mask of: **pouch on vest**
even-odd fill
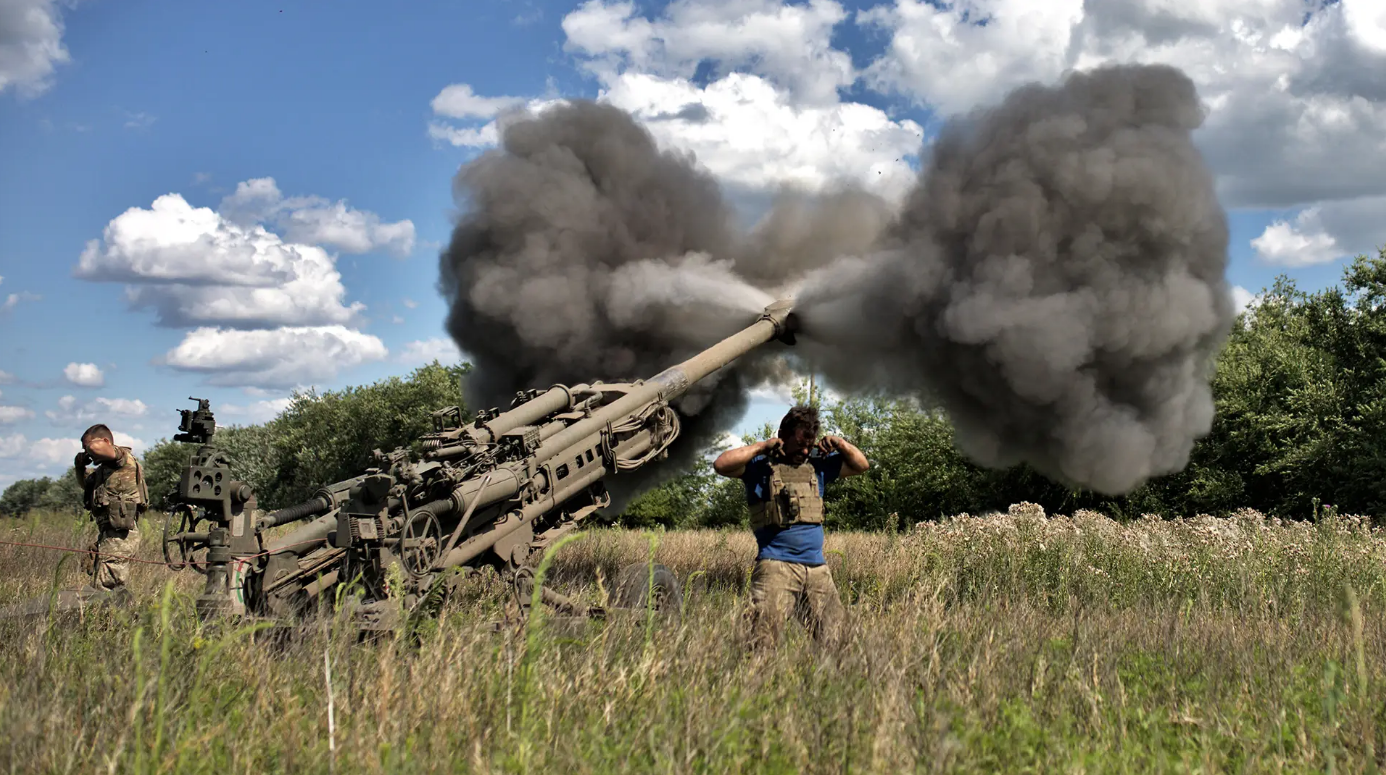
[[[131,530],[137,528],[138,505],[134,502],[119,498],[115,498],[110,500],[107,510],[107,521],[111,528],[119,530]]]

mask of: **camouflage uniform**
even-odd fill
[[[91,473],[76,472],[84,490],[84,505],[96,521],[99,534],[91,549],[99,554],[88,556],[86,567],[93,577],[93,585],[99,589],[113,590],[123,587],[129,579],[129,561],[123,558],[134,555],[139,545],[138,517],[143,514],[148,502],[142,467],[129,448],[119,447],[121,455],[116,461],[99,463]]]
[[[835,478],[841,465],[840,452],[826,457],[813,456],[796,467],[780,459],[758,458],[748,467],[749,483],[759,495],[751,505],[751,527],[762,547],[753,569],[750,588],[752,606],[751,646],[759,648],[778,643],[785,621],[794,613],[819,642],[830,647],[839,641],[846,614],[828,566],[821,558],[824,505],[822,491],[827,479]],[[776,558],[766,549],[787,529],[798,530],[816,550],[812,559],[803,561]]]

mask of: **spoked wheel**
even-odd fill
[[[201,519],[189,504],[178,504],[166,517],[163,534],[163,553],[166,564],[171,570],[178,571],[191,566],[195,572],[206,574],[205,552],[207,543],[209,536],[205,533],[194,532],[195,527]],[[193,557],[199,550],[205,553],[200,558]]]
[[[440,524],[436,516],[428,511],[423,511],[421,517],[417,515],[407,523],[400,541],[399,556],[404,568],[416,579],[428,574],[440,557],[444,541]]]
[[[629,565],[621,570],[612,594],[612,605],[616,608],[633,609],[641,613],[651,607],[657,615],[676,619],[681,618],[683,601],[682,590],[675,575],[663,565],[640,562]]]

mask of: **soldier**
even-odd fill
[[[107,426],[98,423],[86,430],[81,438],[83,449],[74,460],[74,472],[84,491],[84,506],[92,515],[97,524],[99,535],[92,547],[90,570],[95,588],[113,591],[122,589],[128,580],[129,562],[123,558],[135,554],[139,541],[138,520],[148,505],[148,496],[141,465],[129,448],[116,446],[111,432]],[[96,469],[88,474],[87,465],[95,462]]]
[[[839,478],[861,474],[870,467],[861,450],[838,436],[828,435],[815,443],[819,430],[818,412],[815,407],[801,405],[791,408],[781,421],[777,437],[724,452],[712,464],[718,474],[744,481],[752,528],[759,548],[751,578],[752,616],[751,645],[759,647],[777,644],[785,620],[797,609],[804,624],[810,627],[817,642],[829,645],[837,643],[845,614],[823,553],[824,492],[827,485]]]

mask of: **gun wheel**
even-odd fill
[[[675,575],[664,565],[642,562],[629,565],[621,570],[611,596],[613,608],[645,610],[649,607],[662,616],[680,617],[682,612],[682,590]]]
[[[413,577],[418,578],[428,574],[439,559],[444,542],[441,526],[436,516],[428,511],[423,511],[421,517],[417,515],[407,523],[402,535],[399,554],[401,563]]]
[[[199,519],[189,504],[178,504],[172,512],[165,518],[163,536],[163,555],[167,566],[174,571],[180,571],[190,566],[199,573],[206,573],[205,562],[200,563],[193,556],[194,552],[206,547],[189,539],[188,535],[192,533]],[[176,523],[177,529],[172,529]]]

